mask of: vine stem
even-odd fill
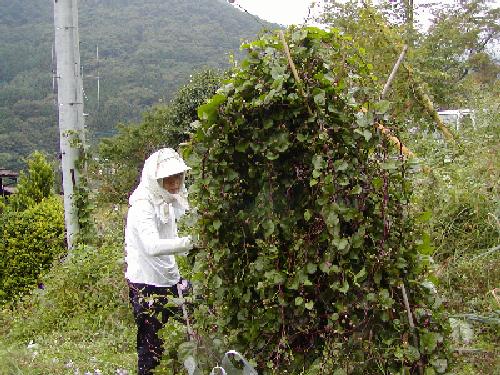
[[[388,171],[383,171],[383,199],[381,212],[383,221],[383,237],[381,243],[381,251],[383,251],[383,246],[388,238],[389,234],[389,225],[387,215],[389,199],[389,180]],[[383,144],[384,146],[383,161],[386,162],[388,157],[387,153],[388,153],[387,143],[385,141]]]
[[[375,123],[374,126],[382,132],[388,139],[391,143],[400,149],[403,154],[408,157],[412,157],[415,156],[414,153],[405,146],[402,143],[396,136],[392,135],[390,130],[379,123]]]

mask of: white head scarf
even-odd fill
[[[172,208],[176,219],[183,215],[189,207],[187,199],[187,190],[185,186],[185,172],[190,169],[176,151],[170,148],[165,148],[157,151],[147,158],[144,164],[139,185],[134,191],[128,200],[131,206],[135,201],[146,199],[152,202],[159,217],[162,222],[167,223],[169,219],[169,212]],[[163,188],[162,181],[164,177],[182,173],[183,177],[180,190],[178,194],[172,194]]]

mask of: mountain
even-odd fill
[[[242,40],[255,37],[266,24],[220,0],[80,0],[79,5],[81,56],[84,81],[86,123],[92,140],[113,134],[116,123],[138,121],[144,110],[155,104],[168,101],[179,86],[187,81],[193,72],[205,67],[228,68],[231,53],[237,54]],[[42,150],[54,155],[58,153],[58,130],[52,78],[53,14],[52,2],[36,0],[0,0],[0,167],[15,169],[22,167],[22,159],[35,149]],[[97,76],[100,76],[100,97],[97,101]],[[99,59],[95,56],[98,45]]]

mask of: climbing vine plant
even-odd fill
[[[407,208],[412,186],[407,164],[400,150],[391,148],[385,135],[376,130],[380,123],[395,133],[399,128],[390,117],[390,102],[377,100],[381,89],[362,53],[348,36],[313,28],[290,28],[284,38],[273,32],[243,46],[249,55],[209,101],[200,107],[196,130],[184,154],[193,169],[194,182],[189,193],[200,214],[196,226],[201,241],[194,260],[195,279],[204,297],[196,312],[200,336],[210,337],[229,349],[236,349],[256,360],[260,372],[269,374],[373,374],[444,373],[447,367],[446,329],[439,299],[426,286],[429,247],[414,230]]]

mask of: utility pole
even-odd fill
[[[59,117],[60,147],[63,182],[65,222],[68,248],[73,249],[75,237],[79,232],[78,210],[76,206],[75,192],[79,184],[80,178],[77,164],[79,158],[83,156],[81,152],[84,145],[83,89],[80,66],[80,58],[78,24],[78,0],[54,0],[55,46],[57,65],[58,111]]]

